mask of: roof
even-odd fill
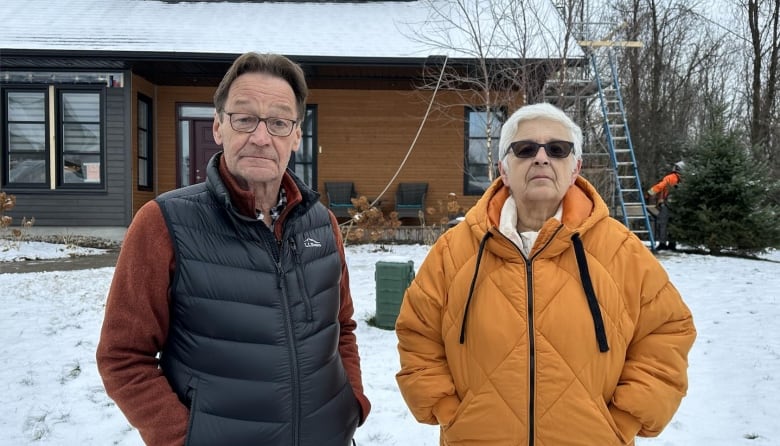
[[[386,1],[324,2],[320,1],[272,2],[223,1],[177,2],[157,0],[71,0],[64,2],[45,0],[4,0],[0,12],[0,61],[4,50],[18,55],[21,49],[49,53],[54,51],[77,52],[124,52],[138,54],[160,53],[215,54],[239,54],[247,51],[272,52],[294,57],[361,58],[425,58],[431,55],[444,55],[454,58],[472,58],[466,36],[457,34],[453,27],[441,28],[432,18],[426,0]],[[538,5],[530,21],[529,32],[533,37],[524,57],[530,59],[559,59],[564,33],[563,22],[549,0],[530,0]],[[518,58],[516,54],[506,53],[507,45],[497,44],[489,56],[499,58]],[[460,43],[438,46],[421,40],[423,36]],[[495,23],[486,18],[481,24],[486,32],[495,28]],[[438,7],[451,8],[453,3],[446,0],[432,0]],[[579,47],[570,45],[574,50],[566,57],[582,57]]]

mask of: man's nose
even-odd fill
[[[270,141],[271,137],[270,133],[269,133],[266,121],[260,121],[256,129],[250,134],[250,138],[254,143],[259,145],[266,144]]]

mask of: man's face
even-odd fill
[[[301,136],[300,126],[296,125],[289,136],[273,136],[268,133],[266,123],[262,121],[252,133],[236,132],[232,127],[227,113],[245,113],[263,118],[272,117],[294,120],[298,119],[294,92],[286,80],[263,73],[247,73],[238,77],[231,85],[225,105],[225,113],[215,115],[213,130],[215,141],[223,146],[224,153],[223,159],[228,169],[242,186],[252,189],[256,185],[266,183],[279,184],[292,153],[298,150]]]
[[[503,183],[511,189],[514,199],[526,206],[544,206],[549,207],[559,205],[568,188],[573,184],[580,170],[581,161],[574,162],[573,150],[566,158],[552,158],[547,155],[545,149],[540,147],[535,156],[530,158],[518,158],[510,151],[506,158],[507,164],[506,169],[502,163],[499,164]],[[571,141],[570,133],[564,125],[556,121],[541,119],[522,121],[519,125],[512,141],[532,141],[538,143],[547,143],[553,141]]]

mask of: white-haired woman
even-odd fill
[[[620,223],[609,217],[606,205],[592,185],[580,176],[582,141],[581,129],[561,110],[549,104],[535,104],[519,108],[501,128],[499,177],[458,225],[446,232],[434,245],[406,293],[396,325],[401,363],[397,378],[404,399],[418,422],[440,424],[442,445],[632,445],[636,436],[657,436],[672,417],[687,389],[687,355],[697,335],[690,312],[662,267],[645,245]]]

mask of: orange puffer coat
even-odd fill
[[[696,336],[691,314],[665,272],[648,248],[619,222],[609,217],[606,205],[587,181],[579,177],[563,199],[562,223],[552,217],[543,226],[528,258],[497,229],[503,204],[510,192],[497,180],[458,226],[447,231],[434,245],[405,294],[396,327],[402,369],[396,378],[404,399],[418,422],[441,425],[441,445],[605,446],[634,444],[634,436],[657,436],[672,417],[687,389],[687,356]]]

